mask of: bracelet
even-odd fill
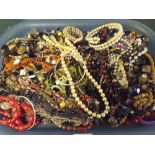
[[[83,39],[83,35],[82,30],[81,32],[78,28],[69,26],[67,28],[66,26],[63,30],[63,34],[65,38],[67,38],[75,44],[76,43],[82,40]]]
[[[97,51],[103,50],[108,48],[113,45],[121,39],[123,35],[123,29],[122,25],[121,25],[117,23],[108,23],[110,24],[106,24],[102,26],[98,27],[87,34],[86,39],[89,43],[89,46],[94,48]],[[117,29],[118,31],[114,37],[110,39],[106,42],[102,44],[99,44],[100,40],[100,38],[96,37],[94,37],[98,32],[100,30],[103,28],[105,28],[106,27],[110,29]]]
[[[67,86],[71,85],[60,81],[57,76],[56,73],[58,62],[55,66],[54,70],[54,74],[56,79],[56,84],[58,85]],[[85,71],[82,76],[78,81],[74,82],[74,86],[75,85],[81,82],[85,76]]]
[[[24,102],[20,104],[20,102],[15,98],[14,98],[7,96],[0,96],[0,100],[1,102],[5,101],[9,103],[12,108],[13,108],[11,113],[8,113],[10,112],[3,110],[5,111],[0,111],[0,114],[4,115],[4,117],[9,117],[10,114],[13,117],[11,118],[3,118],[0,122],[0,124],[7,125],[10,127],[19,131],[22,131],[30,129],[36,125],[36,116],[35,109],[30,106],[31,105],[27,102]],[[27,119],[28,121],[25,125],[23,122],[21,118],[20,118],[22,115],[22,110],[28,118]],[[5,106],[3,104],[3,106],[1,108]]]

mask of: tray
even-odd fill
[[[78,27],[83,30],[88,31],[94,28],[99,25],[110,22],[117,22],[121,23],[126,30],[128,29],[133,30],[137,32],[139,32],[149,37],[150,39],[150,43],[149,48],[155,58],[155,32],[153,31],[148,27],[136,21],[123,19],[113,19],[107,20],[109,19],[101,20],[94,19],[88,20],[83,19],[73,20],[74,19],[66,20],[62,20],[58,19],[56,20],[28,20],[20,23],[12,27],[2,34],[0,38],[0,47],[4,44],[11,39],[15,37],[22,37],[26,35],[27,33],[36,28],[37,29],[44,30],[49,30],[57,28],[57,27],[62,28],[66,26],[70,25]],[[147,125],[139,124],[134,126],[126,127],[113,128],[105,127],[98,127],[94,128],[86,133],[81,133],[84,134],[88,134],[111,135],[130,134],[135,135],[140,134],[155,134],[155,124],[153,125]],[[21,132],[16,131],[4,126],[0,126],[0,135],[24,135],[22,134],[29,135],[63,135],[74,134],[78,134],[80,133],[72,132],[64,131],[64,130],[56,128],[51,125],[52,126],[40,126],[30,130],[29,131]],[[0,68],[2,63],[0,59]]]

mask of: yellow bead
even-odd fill
[[[60,31],[58,31],[57,34],[59,37],[62,36],[62,32]]]
[[[97,114],[97,118],[100,119],[101,117],[101,115],[99,114]]]
[[[59,105],[61,106],[59,107],[63,109],[65,107],[66,103],[63,101],[62,102],[61,101]]]

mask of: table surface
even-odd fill
[[[155,134],[155,126],[148,125],[150,126],[142,125],[136,125],[138,126],[126,127],[122,127],[118,129],[113,129],[109,130],[109,128],[104,128],[99,130],[96,134],[104,134],[109,135],[115,134],[113,135],[122,134],[131,134],[129,135],[137,134],[135,135],[140,134],[140,135],[145,134],[150,135]],[[20,20],[14,19],[0,19],[0,35],[4,32],[9,28],[22,21],[25,21],[21,19]],[[137,20],[135,20],[144,24],[149,27],[154,31],[155,31],[155,20],[148,19],[144,20],[146,19],[140,20],[141,19]],[[3,133],[0,132],[0,134],[9,134],[7,133],[14,134],[23,134],[23,133],[18,132],[14,131],[10,131],[12,130],[6,127],[0,127],[0,131],[1,130],[3,129]],[[44,129],[42,128],[38,128],[35,133],[30,131],[25,132],[24,134],[40,134],[50,134],[50,135],[52,134],[49,130],[49,132],[43,132]],[[75,134],[73,133],[65,132],[59,129],[52,129],[56,131],[53,132],[53,134],[58,134],[58,135],[65,134]],[[92,134],[90,133],[94,131],[92,130],[87,134]],[[118,131],[119,129],[119,133]]]

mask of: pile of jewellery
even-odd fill
[[[118,23],[109,23],[98,27],[89,32],[83,32],[76,27],[68,26],[62,30],[58,28],[49,32],[33,30],[26,37],[20,38],[14,38],[1,47],[2,55],[2,66],[0,74],[0,124],[20,131],[24,131],[43,124],[53,124],[59,128],[81,132],[86,131],[96,126],[105,126],[118,127],[124,125],[132,125],[143,121],[147,122],[152,121],[155,115],[155,66],[153,57],[148,49],[149,39],[148,37],[133,31],[128,30],[124,30],[122,25]]]

